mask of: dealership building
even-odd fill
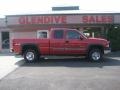
[[[24,39],[35,38],[39,38],[40,30],[47,30],[51,28],[69,28],[76,29],[83,32],[87,35],[91,36],[92,37],[97,37],[106,38],[107,33],[111,25],[116,24],[120,24],[120,13],[69,13],[65,14],[59,13],[56,14],[54,13],[50,14],[41,14],[23,15],[9,15],[4,18],[0,19],[0,47],[1,51],[8,50],[12,47],[12,40],[15,39]]]

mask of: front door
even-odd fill
[[[77,31],[73,30],[68,30],[67,29],[66,33],[65,37],[66,35],[65,46],[65,54],[68,55],[79,55],[84,53],[85,51],[86,44],[85,43],[84,39],[80,39],[81,35],[80,37],[81,34]]]

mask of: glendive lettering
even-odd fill
[[[19,19],[19,24],[66,24],[66,16],[21,16]]]
[[[113,21],[113,17],[108,15],[91,15],[93,16],[88,15],[90,16],[86,15],[82,17],[82,22],[85,23],[112,23]]]

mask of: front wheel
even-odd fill
[[[89,53],[88,54],[88,59],[91,61],[97,62],[102,60],[103,58],[103,54],[101,50],[99,49],[91,49]]]
[[[34,50],[29,49],[25,51],[23,55],[26,62],[34,62],[38,60],[39,58],[38,53]]]

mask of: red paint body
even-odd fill
[[[84,55],[87,54],[87,51],[90,45],[100,45],[104,47],[105,48],[107,48],[109,43],[107,40],[98,38],[88,38],[86,37],[81,33],[74,29],[68,29],[61,28],[57,29],[53,29],[49,30],[50,34],[49,32],[50,36],[49,34],[49,39],[14,39],[13,42],[13,51],[18,54],[21,54],[22,49],[22,45],[27,44],[35,44],[38,48],[40,52],[41,55],[82,55],[80,54]],[[66,33],[70,30],[74,30],[79,33],[81,37],[79,38],[81,39],[67,39],[66,37]],[[55,30],[62,30],[64,31],[64,35],[63,39],[55,39],[53,36],[53,34]]]

